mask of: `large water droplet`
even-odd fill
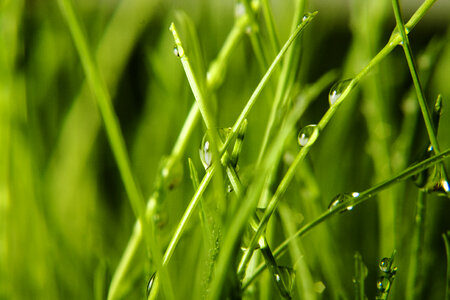
[[[351,200],[359,196],[359,193],[355,192],[353,193],[340,193],[332,199],[329,205],[328,204],[328,209],[331,211],[335,209],[339,206],[344,203],[350,203],[347,206],[342,208],[340,212],[342,213],[353,209],[353,205],[351,204]]]
[[[205,170],[209,168],[211,166],[212,160],[212,154],[211,145],[208,138],[207,134],[205,134],[202,140],[199,151],[200,158]]]
[[[317,125],[313,124],[314,125],[308,125],[301,129],[298,135],[298,141],[299,145],[303,147],[310,143],[310,144],[314,143],[317,138],[318,134],[318,129]]]
[[[150,278],[147,286],[147,298],[148,298],[150,294],[154,284],[156,276],[157,273],[155,271]]]
[[[377,282],[377,289],[381,292],[388,292],[390,287],[390,281],[388,277],[383,276],[379,278]]]
[[[348,86],[352,80],[353,79],[348,79],[340,81],[337,82],[331,87],[328,98],[329,100],[330,106],[335,104],[336,102],[340,97],[344,91]]]
[[[380,261],[379,266],[380,270],[385,273],[390,273],[391,263],[391,262],[390,258],[385,257]]]
[[[202,163],[205,168],[205,170],[209,168],[211,166],[212,162],[212,146],[207,132],[205,134],[202,139],[199,149],[199,153]],[[232,127],[222,128],[217,129],[219,134],[219,136],[222,142],[225,141],[228,136],[232,131],[232,130]]]

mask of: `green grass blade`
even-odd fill
[[[446,251],[447,263],[446,282],[445,299],[448,300],[450,299],[450,231],[447,232],[442,235],[443,237]]]
[[[86,39],[81,29],[70,0],[60,0],[59,4],[70,30],[87,78],[94,93],[103,119],[111,147],[113,152],[131,205],[136,217],[140,222],[147,242],[147,246],[159,270],[160,268],[164,278],[164,288],[166,296],[170,299],[174,299],[171,287],[170,280],[166,270],[161,269],[162,264],[159,247],[153,232],[152,223],[147,222],[145,215],[145,203],[140,191],[134,179],[131,169],[126,147],[121,132],[119,123],[114,111],[106,85],[100,74],[99,70],[91,53]]]
[[[349,206],[353,207],[352,209],[374,197],[377,193],[399,182],[406,180],[428,168],[432,167],[432,166],[441,162],[450,156],[450,149],[447,149],[439,154],[414,165],[401,172],[397,175],[378,184],[360,193],[359,195],[348,202],[343,203],[331,210],[326,211],[312,221],[302,227],[292,236],[287,239],[274,250],[275,257],[277,257],[285,252],[289,243],[290,243],[297,238],[302,236],[318,225],[321,224],[336,214]],[[265,267],[266,266],[259,266],[255,272],[243,285],[243,289],[247,288],[252,281],[256,278]]]

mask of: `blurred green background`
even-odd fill
[[[88,85],[68,28],[56,1],[0,0],[0,299],[104,299],[112,276],[127,243],[135,221],[93,96]],[[136,180],[146,198],[153,192],[161,161],[171,150],[194,100],[179,60],[173,54],[173,39],[168,29],[178,12],[184,11],[194,22],[203,55],[201,63],[208,66],[216,56],[234,22],[235,1],[79,0],[73,2],[110,93],[123,132]],[[359,191],[392,176],[410,165],[427,146],[427,137],[402,49],[398,48],[366,76],[320,137],[287,193],[281,208],[298,217],[296,228],[317,216],[337,193]],[[370,300],[376,294],[377,262],[397,248],[398,270],[391,297],[404,300],[407,282],[417,189],[412,182],[403,182],[385,191],[369,202],[318,227],[301,241],[301,248],[312,279],[325,285],[324,292],[314,292],[313,299],[352,299],[353,254],[358,250],[368,268],[366,293]],[[387,41],[395,24],[390,0],[308,1],[308,11],[320,11],[302,38],[302,51],[296,83],[300,90],[330,70],[336,70],[337,78],[350,78],[362,69]],[[450,78],[449,1],[439,0],[409,36],[416,56],[428,100],[432,105],[439,92],[443,97],[443,110],[438,137],[442,149],[450,148]],[[450,202],[448,198],[431,195],[427,198],[426,222],[418,299],[442,299],[445,291],[446,258],[441,234],[450,229]],[[229,59],[223,84],[217,90],[219,127],[231,126],[262,76],[248,38],[244,36]],[[165,246],[193,194],[187,160],[190,156],[201,171],[198,149],[205,127],[199,122],[181,162],[180,184],[166,195],[161,205],[161,219],[158,236]],[[181,242],[169,266],[178,299],[195,298],[201,288],[198,272],[203,246],[197,220]],[[242,175],[255,164],[273,96],[267,90],[249,115],[249,126],[240,160]],[[125,299],[144,299],[147,280],[153,270],[142,251],[129,275],[133,284],[126,289]],[[294,5],[293,1],[272,1],[274,20],[282,44],[288,38]],[[318,122],[328,107],[327,89],[314,101],[298,124],[298,128]],[[403,1],[405,18],[409,18],[421,1]],[[286,148],[285,161],[299,150],[293,139]],[[279,298],[272,286],[272,291],[260,294],[261,298]],[[282,232],[283,217],[276,216],[275,230]],[[274,233],[273,248],[284,239]],[[286,255],[281,262],[295,264]],[[287,168],[280,167],[280,179]]]

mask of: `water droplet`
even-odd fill
[[[391,260],[389,258],[385,257],[380,261],[379,266],[380,270],[385,273],[390,273],[391,264]]]
[[[433,186],[426,191],[430,192],[434,192],[438,194],[436,195],[443,196],[449,196],[450,187],[448,181],[444,179],[441,179],[436,182],[435,182]]]
[[[211,166],[212,162],[212,154],[210,142],[209,142],[207,134],[205,134],[202,140],[199,151],[200,157],[200,158],[205,169],[205,170],[209,168]]]
[[[317,138],[318,134],[318,129],[317,125],[313,124],[314,125],[308,125],[301,129],[298,135],[298,141],[299,145],[303,147],[307,145],[308,143],[310,144],[314,143]]]
[[[276,281],[279,282],[281,281],[281,278],[279,274],[274,274],[275,278]]]
[[[442,180],[441,183],[441,185],[444,191],[448,193],[450,191],[450,187],[448,181],[444,180]]]
[[[377,282],[377,289],[381,292],[388,292],[390,287],[390,281],[388,277],[383,276],[379,278]]]
[[[352,80],[353,79],[347,79],[345,80],[339,81],[337,82],[331,87],[328,98],[329,100],[330,106],[334,105],[348,86]]]
[[[314,14],[311,13],[305,13],[303,17],[302,18],[302,22],[304,22]]]
[[[184,56],[184,51],[183,47],[179,46],[174,46],[174,47],[173,51],[175,56],[180,57],[180,58]]]
[[[348,194],[350,193],[348,193],[339,193],[338,195],[333,198],[328,206],[328,209],[331,211],[335,209],[342,204],[346,202],[349,202],[351,199],[356,198],[352,195],[356,193]],[[353,205],[349,205],[344,208],[342,208],[340,212],[342,213],[353,209]],[[357,193],[358,195],[360,194],[358,193]]]
[[[150,278],[147,286],[147,298],[148,298],[150,294],[154,284],[156,276],[157,273],[155,271]]]

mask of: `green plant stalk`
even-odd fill
[[[446,300],[450,300],[450,240],[449,242],[450,236],[450,231],[448,231],[442,235],[443,237],[446,251],[447,263],[446,282],[445,298]]]
[[[238,267],[238,275],[240,278],[244,278],[245,272],[245,267],[247,266],[252,254],[252,250],[254,248],[259,237],[276,208],[279,201],[280,201],[293,177],[295,170],[302,161],[309,151],[312,139],[310,139],[307,146],[303,147],[299,152],[283,178],[274,195],[270,201],[263,217],[260,222],[258,229],[255,233],[248,247],[249,251],[245,253]],[[384,47],[368,64],[364,69],[353,78],[347,87],[336,101],[327,111],[320,121],[317,126],[319,132],[323,130],[336,112],[338,108],[347,97],[360,80],[376,65],[384,58],[401,42],[401,38],[399,34],[394,34]],[[436,0],[427,0],[422,5],[411,18],[407,24],[408,32],[414,27]]]
[[[261,72],[265,72],[267,68],[268,62],[263,49],[260,33],[259,26],[256,20],[253,8],[252,8],[249,0],[242,0],[242,4],[244,5],[246,14],[249,19],[249,26],[247,30],[250,40],[256,59],[261,70]]]
[[[393,34],[387,44],[383,48],[368,64],[361,72],[356,75],[333,105],[328,109],[326,113],[319,123],[319,130],[322,130],[328,123],[331,119],[337,109],[340,105],[346,98],[350,92],[358,83],[368,72],[391,52],[397,45],[401,43],[402,39],[398,32]],[[405,26],[405,31],[409,34],[410,32],[417,24],[423,17],[425,14],[437,0],[426,0],[416,11]]]
[[[399,0],[392,0],[392,4],[396,21],[397,27],[400,33],[402,40],[402,45],[411,75],[416,91],[418,99],[419,105],[421,109],[425,124],[430,141],[436,154],[440,153],[439,146],[435,132],[436,132],[433,124],[428,106],[426,102],[422,86],[421,85],[417,71],[417,68],[413,56],[412,51],[406,29],[403,20],[401,13],[399,4]]]
[[[278,53],[279,49],[280,49],[280,45],[274,22],[274,19],[270,5],[268,0],[262,0],[262,9],[263,15],[267,28],[270,41],[271,42],[274,53]]]
[[[295,122],[298,120],[299,112],[303,103],[300,103],[300,107],[295,107],[289,114],[284,125],[274,139],[272,144],[262,165],[260,165],[254,174],[252,183],[250,184],[245,197],[241,203],[238,210],[233,213],[233,218],[229,220],[228,230],[223,240],[224,247],[222,248],[217,261],[214,279],[210,286],[209,290],[208,299],[218,299],[224,286],[225,277],[229,270],[233,254],[243,230],[251,218],[251,216],[254,212],[266,181],[268,177],[282,153],[286,140],[292,135]]]
[[[308,142],[302,149],[296,157],[294,161],[286,173],[269,203],[261,220],[248,246],[248,250],[243,256],[237,270],[238,277],[242,280],[245,276],[246,269],[253,253],[257,241],[266,227],[269,220],[276,208],[280,200],[284,194],[290,182],[295,174],[296,168],[305,157],[308,151],[304,149],[309,149],[314,143],[318,136],[318,132],[316,129],[315,133],[315,137],[311,136]]]
[[[206,125],[207,129],[213,131],[211,138],[216,145],[218,145],[217,143],[221,142],[217,131],[215,121],[211,113],[207,107],[206,99],[195,76],[188,57],[185,52],[183,45],[180,39],[174,23],[171,23],[170,28],[169,28],[173,35],[175,43],[175,48],[181,60],[182,65],[194,96],[198,106]]]
[[[59,5],[68,25],[78,52],[85,72],[90,85],[96,97],[99,108],[103,118],[108,138],[118,166],[127,194],[136,217],[139,219],[147,238],[147,242],[148,250],[152,251],[155,244],[150,242],[151,229],[145,217],[144,201],[133,177],[124,141],[120,129],[119,123],[113,109],[108,91],[105,83],[102,78],[91,54],[85,37],[81,29],[81,27],[75,15],[73,7],[69,0],[60,0]]]
[[[289,250],[291,258],[294,263],[296,281],[297,293],[299,299],[308,299],[313,300],[318,298],[316,293],[313,288],[314,286],[314,281],[311,272],[309,268],[302,250],[300,241],[296,241],[298,242],[290,244]],[[292,236],[296,231],[295,224],[299,223],[298,216],[293,213],[291,209],[288,205],[284,203],[280,203],[279,211],[280,217],[286,236]],[[251,270],[246,271],[250,274],[252,274]]]
[[[361,254],[357,252],[354,256],[355,264],[355,276],[353,281],[354,287],[355,296],[355,300],[365,300],[364,284],[365,276],[365,268],[364,264],[362,260]]]
[[[226,63],[236,45],[242,36],[248,23],[248,16],[243,16],[236,21],[217,57],[211,64],[207,73],[207,82],[208,88],[212,90],[218,87],[221,83],[223,79],[223,74],[226,67]],[[163,178],[169,178],[174,166],[181,158],[186,148],[190,141],[190,137],[196,125],[200,118],[200,112],[196,102],[194,102],[177,139],[169,157],[166,162],[161,171],[161,175]],[[122,257],[112,279],[108,295],[108,299],[115,299],[117,293],[122,281],[124,280],[133,258],[136,254],[138,247],[142,240],[142,231],[139,223],[136,223],[132,234]],[[157,208],[157,204],[161,196],[159,191],[155,191],[147,202],[146,212],[147,218],[151,217]]]
[[[259,238],[258,244],[266,264],[269,267],[271,274],[280,293],[283,297],[288,298],[290,297],[290,293],[288,290],[286,283],[281,275],[281,273],[271,250],[265,236],[263,235]],[[226,168],[227,175],[229,180],[238,199],[242,199],[243,195],[243,188],[240,180],[235,170],[232,165],[232,161],[225,158],[227,167]],[[258,223],[256,219],[253,214],[249,222],[252,226],[256,226]],[[227,154],[226,152],[224,156]]]
[[[289,84],[292,84],[294,74],[292,70],[296,64],[294,63],[295,59],[295,55],[298,55],[297,51],[295,51],[296,47],[292,47],[287,53],[283,63],[280,77],[278,81],[276,92],[274,99],[265,131],[261,147],[257,161],[257,166],[263,158],[268,145],[268,143],[273,132],[277,114],[280,104],[289,89]],[[296,27],[302,20],[305,5],[305,1],[300,0],[295,3],[297,3],[291,31],[294,31]]]
[[[243,122],[247,117],[251,109],[265,86],[272,75],[276,66],[278,65],[288,49],[293,42],[303,31],[306,27],[312,20],[318,12],[314,12],[309,15],[302,23],[298,25],[296,29],[290,36],[276,57],[255,89],[248,101],[246,105],[240,114],[232,128],[232,131],[224,143],[223,147],[219,151],[220,154],[223,154],[225,150],[230,144],[232,139],[236,136],[239,129]]]
[[[267,83],[275,68],[295,38],[299,35],[315,14],[312,14],[307,20],[298,26],[296,31],[293,33],[280,51],[267,71],[256,88],[234,125],[231,132],[228,136],[225,142],[221,148],[219,152],[220,157],[225,154],[225,151],[231,142],[231,141],[237,134],[242,124],[256,101],[262,90]],[[193,92],[197,94],[196,97],[202,98],[201,92],[198,88],[194,88]],[[181,46],[178,50],[184,51],[182,47],[181,42],[175,35],[177,46]],[[193,86],[196,86],[196,81],[192,79],[195,78],[192,74],[190,79],[188,78]],[[193,73],[189,71],[190,69],[188,64],[186,64],[187,73]],[[215,169],[211,168],[211,176]],[[178,231],[182,232],[182,229],[177,228],[177,233]],[[183,58],[184,54],[180,56]],[[204,108],[206,112],[206,107],[204,107]],[[207,115],[206,118],[210,118]],[[210,119],[208,122],[212,122]]]
[[[199,186],[189,204],[180,221],[164,254],[162,263],[165,267],[170,260],[181,237],[185,229],[187,224],[195,210],[196,207],[201,199],[203,194],[215,171],[217,166],[217,162],[211,165],[208,169]],[[158,272],[154,280],[153,287],[149,296],[149,299],[156,299],[159,289],[159,284],[160,278]]]
[[[69,26],[73,38],[89,83],[97,99],[97,102],[105,124],[106,131],[122,177],[131,205],[136,216],[140,221],[148,233],[148,224],[144,217],[144,202],[133,177],[125,146],[117,118],[114,113],[106,86],[95,64],[86,40],[76,17],[72,6],[69,0],[59,0],[61,10]]]
[[[207,219],[206,214],[204,210],[202,202],[203,202],[203,200],[200,196],[199,202],[200,210],[199,216],[201,224],[201,226],[204,232],[203,233],[205,237],[209,236],[211,230],[207,225]],[[188,158],[188,162],[190,171],[190,176],[193,186],[194,190],[198,190],[200,184],[197,171],[196,170],[195,166],[191,158]]]
[[[173,292],[167,270],[162,269],[161,258],[158,242],[154,234],[154,229],[151,222],[147,222],[145,215],[145,203],[140,191],[133,177],[125,145],[118,121],[113,109],[110,97],[105,83],[101,76],[97,66],[91,53],[86,39],[81,29],[70,0],[60,0],[59,5],[68,25],[73,39],[78,52],[88,81],[96,97],[99,108],[104,121],[106,131],[113,152],[131,205],[135,215],[141,224],[147,244],[147,250],[151,254],[156,265],[165,280],[164,287],[165,294],[168,299],[174,299]]]
[[[177,54],[180,58],[184,70],[195,99],[207,128],[207,131],[211,141],[211,151],[213,155],[213,160],[220,157],[218,151],[219,147],[222,147],[222,142],[219,135],[215,120],[211,112],[208,107],[206,99],[206,91],[202,90],[202,89],[195,75],[191,65],[188,57],[184,50],[184,48],[178,34],[174,23],[172,23],[169,28],[173,35],[176,47]],[[223,172],[219,172],[219,176],[220,178],[222,173]],[[219,168],[223,167],[220,163]],[[222,181],[219,177],[218,181]]]
[[[168,246],[163,259],[163,265],[166,266],[169,262],[182,235],[185,229],[187,224],[195,210],[196,206],[200,203],[202,195],[213,175],[215,171],[217,163],[215,163],[207,169],[206,174],[198,187],[194,196],[188,206]],[[235,192],[238,198],[241,198],[243,194],[243,190],[242,185],[232,165],[227,153],[225,153],[222,159],[222,163],[227,166],[227,174]],[[159,276],[156,275],[151,293],[148,299],[156,299],[159,285]],[[267,260],[267,261],[274,273],[273,276],[280,273],[277,264],[273,264],[274,260]],[[261,248],[265,247],[265,257],[271,257],[266,253],[270,252],[266,241],[263,237],[260,241]],[[277,282],[281,293],[284,294],[288,293],[283,281]],[[196,184],[194,179],[194,181],[194,187]]]
[[[265,263],[269,268],[273,279],[281,295],[285,298],[290,298],[290,293],[287,287],[287,283],[286,283],[281,275],[281,273],[265,236],[263,234],[258,241],[258,244],[265,261]],[[240,180],[235,170],[232,165],[232,161],[228,161],[226,171],[230,182],[233,188],[238,199],[242,199],[243,195],[243,188]],[[252,226],[256,226],[258,223],[256,219],[253,214],[249,222]]]
[[[335,209],[326,211],[320,215],[315,219],[302,227],[292,236],[287,239],[274,250],[274,256],[278,257],[285,252],[289,244],[297,238],[302,236],[318,225],[324,222],[340,212],[350,206],[355,207],[373,198],[376,194],[390,186],[408,179],[417,174],[429,168],[434,165],[439,163],[450,156],[450,148],[441,153],[416,164],[406,169],[395,176],[380,183],[360,193],[359,196],[354,198],[335,207]],[[260,265],[247,281],[242,286],[243,289],[247,288],[256,277],[262,272],[265,267],[264,265]]]
[[[406,291],[406,299],[417,299],[420,289],[420,277],[421,271],[420,264],[423,251],[424,241],[425,226],[426,206],[426,192],[419,190],[416,205],[416,211],[411,251],[410,258],[410,267],[409,267]]]
[[[190,65],[187,55],[183,53],[183,45],[178,35],[174,24],[172,23],[170,30],[172,31],[177,49],[181,57],[181,61],[192,90],[194,94],[201,113],[208,129],[213,131],[210,136],[214,143],[213,137],[220,142],[221,142],[215,125],[206,106],[205,98],[200,88]],[[234,169],[231,165],[227,152],[225,152],[222,158],[222,161],[226,162],[227,168],[227,174],[232,185],[238,197],[241,198],[243,193],[240,181]],[[267,243],[263,237],[258,240],[265,259],[270,266],[274,277],[276,276],[280,277],[280,272],[274,260]],[[283,281],[274,279],[282,295],[285,296],[290,295]],[[173,239],[175,246],[178,241],[179,240]],[[167,250],[171,249],[172,241]],[[177,236],[178,231],[175,235]],[[179,224],[183,226],[185,225]]]
[[[401,13],[399,2],[399,0],[392,0],[392,4],[397,25],[399,31],[402,39],[402,46],[416,91],[417,96],[419,104],[427,131],[433,150],[436,154],[440,154],[440,149],[439,144],[437,138],[436,129],[433,123],[431,116],[420,80],[418,75],[417,68],[412,51],[407,33],[407,29],[405,27]],[[448,178],[446,170],[444,166],[445,165],[441,165],[441,175],[447,183],[448,182]]]

